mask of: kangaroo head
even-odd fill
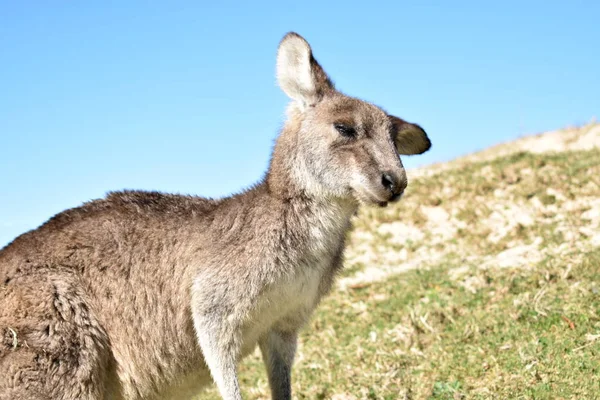
[[[389,114],[375,105],[343,94],[336,90],[330,79],[314,57],[310,46],[305,39],[295,33],[288,33],[280,43],[277,56],[277,76],[280,87],[292,100],[288,112],[288,119],[276,146],[274,159],[285,165],[289,182],[309,194],[324,197],[350,198],[366,204],[384,205],[399,198],[407,186],[407,178],[399,155],[419,154],[428,150],[432,144],[421,127]]]

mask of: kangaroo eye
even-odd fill
[[[356,130],[352,127],[347,125],[341,124],[334,124],[335,129],[343,136],[349,138],[355,137],[356,135]]]

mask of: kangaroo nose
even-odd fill
[[[400,195],[404,190],[406,186],[405,180],[400,181],[400,179],[394,174],[388,171],[382,173],[381,181],[383,186],[387,189],[396,197]]]
[[[395,193],[397,186],[397,180],[392,174],[388,172],[384,172],[382,175],[382,182],[383,186],[392,192]]]

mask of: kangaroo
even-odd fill
[[[110,192],[106,197],[60,213],[38,228],[20,236],[0,251],[0,400],[184,399],[195,395],[213,380],[224,400],[242,400],[237,374],[237,363],[258,346],[263,355],[273,400],[291,399],[291,371],[299,332],[323,297],[331,290],[337,272],[342,268],[344,239],[359,204],[382,206],[399,199],[408,183],[399,154],[421,154],[432,146],[423,128],[386,113],[379,107],[338,92],[313,55],[310,45],[297,33],[288,33],[280,43],[277,55],[277,76],[280,87],[291,99],[285,124],[277,138],[266,176],[254,186],[233,196],[217,199],[139,191]]]

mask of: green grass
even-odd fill
[[[600,338],[595,339],[600,332],[600,249],[595,249],[573,265],[546,259],[532,270],[500,269],[484,269],[451,263],[428,270],[416,270],[361,289],[335,293],[323,302],[310,326],[302,335],[300,354],[293,376],[296,399],[327,399],[340,394],[361,399],[492,399],[556,399],[563,398],[592,399],[600,396]],[[246,399],[265,399],[268,392],[264,370],[259,358],[253,355],[241,365],[241,379]],[[200,398],[218,399],[213,391]]]

